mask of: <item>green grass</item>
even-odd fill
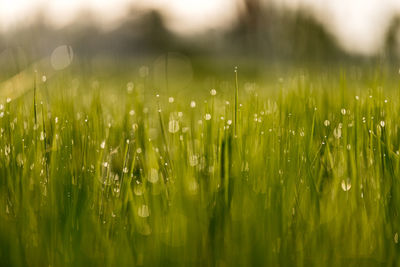
[[[200,81],[192,84],[188,89],[174,90],[173,81],[169,81],[168,95],[155,89],[147,79],[133,78],[133,85],[124,77],[98,77],[80,74],[64,73],[40,83],[21,97],[2,102],[0,115],[0,266],[278,266],[399,266],[400,198],[400,99],[397,75],[389,69],[382,72],[355,69],[336,74],[322,71],[287,75],[269,82],[252,83],[233,73],[230,80],[218,82],[209,87]],[[216,95],[209,93],[214,87]]]

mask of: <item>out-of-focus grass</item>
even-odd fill
[[[234,74],[228,82],[196,83],[181,91],[174,90],[172,81],[168,92],[159,91],[152,86],[150,78],[138,78],[131,81],[121,77],[97,77],[87,74],[67,74],[55,76],[43,83],[39,75],[36,98],[31,90],[18,99],[9,99],[0,105],[0,261],[2,266],[117,266],[121,265],[204,266],[354,266],[399,265],[399,185],[400,107],[396,74],[350,70],[339,75],[320,72],[290,75],[266,84],[247,82],[239,77],[237,89]]]

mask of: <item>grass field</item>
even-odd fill
[[[0,114],[0,266],[11,266],[291,266],[398,266],[400,262],[399,246],[400,218],[400,96],[398,71],[389,69],[351,69],[334,72],[298,72],[266,82],[248,80],[232,71],[226,81],[215,79],[211,82],[197,81],[185,89],[176,90],[171,80],[169,88],[158,91],[153,87],[150,78],[98,77],[94,74],[62,73],[46,79],[39,74],[35,85],[18,98],[2,99]]]

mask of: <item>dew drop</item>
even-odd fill
[[[337,128],[335,128],[333,132],[333,134],[336,139],[340,139],[341,137],[341,128],[339,127]]]
[[[179,131],[179,122],[175,120],[170,120],[168,126],[169,132],[171,133],[175,133]]]
[[[345,191],[349,191],[351,188],[351,183],[349,179],[345,180],[347,181],[343,180],[342,179],[341,186],[342,190]]]
[[[189,179],[187,187],[188,187],[188,191],[192,194],[196,194],[198,189],[198,184],[194,178],[190,178],[192,179]]]
[[[144,218],[149,217],[150,213],[149,215],[149,209],[147,205],[141,205],[138,209],[138,216]]]
[[[158,170],[154,168],[151,168],[149,178],[148,176],[148,181],[151,183],[158,183],[156,182],[160,179],[159,178]]]
[[[143,191],[141,185],[135,185],[134,188],[134,193],[136,196],[140,196],[143,195]]]
[[[101,149],[104,149],[105,147],[105,141],[103,141],[100,145]]]
[[[127,85],[127,89],[126,87],[127,93],[129,93],[130,95],[130,92],[131,94],[134,88],[134,84],[132,82],[128,82]]]
[[[45,138],[45,135],[43,131],[41,132],[40,133],[40,139],[42,142]]]
[[[191,157],[190,155],[190,159],[189,162],[190,166],[192,166],[192,167],[197,165],[198,163],[198,159],[197,155],[192,155]]]

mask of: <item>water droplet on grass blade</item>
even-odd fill
[[[189,163],[191,167],[192,165],[192,167],[197,165],[198,163],[198,159],[197,155],[192,155],[191,157],[190,155],[190,159]]]
[[[196,194],[198,189],[198,184],[194,178],[190,178],[187,183],[187,188],[190,194]]]
[[[347,190],[348,192],[351,188],[351,183],[349,179],[345,180],[342,180],[341,185],[342,190],[346,192]]]
[[[100,145],[101,149],[104,149],[105,147],[105,141],[103,141]]]
[[[333,132],[333,134],[336,139],[340,139],[341,137],[341,127],[337,127],[339,128],[335,128]]]
[[[179,122],[175,120],[170,120],[168,126],[169,132],[171,133],[175,133],[179,131]]]
[[[141,185],[139,184],[138,184],[134,186],[134,194],[137,196],[141,196],[143,194],[143,190]]]
[[[141,205],[138,209],[138,216],[144,218],[149,217],[150,213],[149,214],[149,209],[147,205]]]
[[[156,182],[160,179],[159,178],[158,170],[154,168],[151,168],[150,173],[148,179],[149,182],[152,183],[158,183]]]

